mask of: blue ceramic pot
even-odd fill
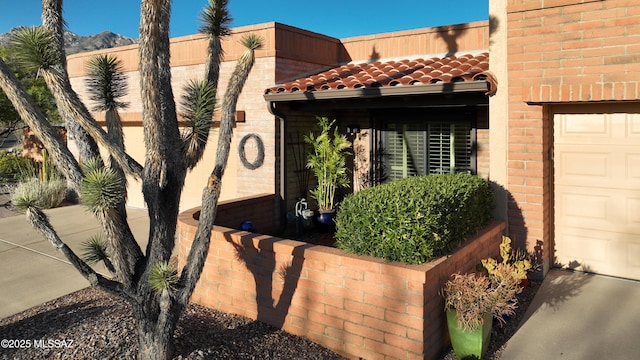
[[[331,212],[327,213],[319,213],[316,219],[319,231],[320,230],[326,232],[331,232],[335,231],[335,221],[334,221],[336,214],[335,212]]]

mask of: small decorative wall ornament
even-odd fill
[[[244,136],[240,141],[238,150],[240,159],[242,163],[247,169],[254,170],[262,166],[264,159],[265,155],[265,151],[263,142],[258,134],[252,133]],[[245,149],[247,141],[251,139],[255,141],[257,148],[257,155],[254,161],[250,162],[246,157]]]

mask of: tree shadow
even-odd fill
[[[89,300],[53,308],[21,319],[14,322],[10,322],[13,316],[6,317],[1,323],[0,335],[4,339],[20,338],[19,334],[27,331],[35,336],[42,337],[55,332],[63,330],[79,321],[100,317],[108,309],[100,305],[95,306],[94,301]],[[8,323],[2,325],[6,320]],[[47,326],[40,326],[45,323]]]
[[[437,35],[445,42],[447,49],[446,56],[450,56],[455,54],[459,51],[459,47],[457,39],[466,33],[468,29],[465,25],[447,25],[437,27]]]
[[[246,267],[252,274],[255,284],[257,311],[257,320],[270,324],[278,328],[282,328],[288,314],[292,299],[298,284],[304,262],[304,251],[316,245],[305,243],[295,246],[291,253],[290,260],[286,263],[277,260],[274,250],[274,245],[279,242],[287,240],[253,233],[248,233],[242,236],[239,244],[229,240],[234,247],[238,260],[243,262]]]
[[[189,359],[303,359],[344,360],[342,356],[308,339],[289,334],[272,325],[240,316],[228,316],[215,310],[191,303],[182,316],[176,330],[176,352],[173,358]],[[263,345],[264,342],[272,342],[277,338],[277,342],[268,347]],[[201,343],[203,338],[207,339],[206,344]],[[261,349],[258,353],[257,348]]]
[[[0,339],[6,339],[27,340],[32,341],[42,339],[59,339],[59,334],[63,334],[71,327],[78,326],[78,323],[84,323],[97,321],[108,316],[108,307],[101,305],[96,305],[94,300],[88,300],[63,306],[54,307],[45,311],[39,312],[31,316],[24,317],[12,323],[12,318],[21,316],[18,314],[10,316],[0,321]],[[2,358],[18,358],[24,348],[14,347],[2,348]],[[36,346],[32,344],[31,347]]]
[[[493,43],[493,36],[498,29],[500,29],[500,20],[496,16],[490,15],[489,18],[489,44],[492,45]]]
[[[377,51],[375,46],[373,46],[371,54],[369,56],[369,62],[374,62],[380,59],[381,57],[379,52]]]

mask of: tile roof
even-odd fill
[[[440,58],[435,57],[425,59],[421,58],[356,64],[350,63],[313,75],[292,81],[266,89],[265,94],[323,91],[331,90],[396,87],[458,82],[489,81],[491,86],[487,95],[493,95],[496,86],[494,77],[488,72],[489,66],[489,55],[486,51],[475,55],[469,54],[458,56],[453,55]]]

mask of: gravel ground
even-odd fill
[[[0,339],[25,340],[20,343],[12,343],[11,349],[4,345],[0,349],[0,359],[134,359],[137,352],[136,326],[127,303],[91,288],[87,288],[29,309],[23,312],[0,320]],[[318,359],[327,360],[344,358],[333,352],[304,338],[295,336],[263,323],[239,316],[224,313],[190,303],[183,313],[174,336],[176,348],[174,359]],[[507,340],[513,336],[528,306],[540,286],[539,282],[530,282],[528,287],[518,296],[519,304],[516,315],[504,326],[494,325],[487,360],[499,359]],[[0,207],[0,217],[18,215],[5,206]],[[440,360],[456,360],[453,351],[448,351]],[[6,201],[6,197],[0,196],[0,200]],[[15,348],[20,344],[24,348]],[[8,205],[1,201],[0,205]]]
[[[12,348],[0,348],[0,359],[134,359],[137,351],[136,327],[128,304],[92,288],[87,288],[0,320],[0,339],[14,339],[29,340],[31,343],[13,344]],[[304,338],[295,336],[258,321],[209,309],[195,304],[190,304],[183,313],[174,336],[176,346],[175,359],[283,359],[328,360],[345,358]],[[516,316],[503,327],[494,326],[487,360],[499,359],[506,342],[514,333],[530,301],[539,287],[539,283],[533,281],[519,297],[520,305]],[[449,351],[442,360],[456,360],[454,352]],[[25,348],[14,348],[21,344]]]
[[[21,215],[17,212],[13,211],[11,204],[11,197],[10,195],[14,185],[8,184],[0,183],[0,218],[4,218],[7,217]],[[0,173],[0,181],[2,180],[2,176]]]
[[[23,343],[23,349],[0,349],[0,359],[134,359],[137,352],[136,326],[129,306],[122,301],[91,288],[87,288],[33,308],[19,314],[0,320],[0,339],[16,339],[31,340],[31,344]],[[176,350],[174,359],[344,359],[341,356],[306,339],[292,335],[260,322],[238,316],[218,312],[201,306],[190,304],[184,312],[174,335]],[[41,342],[37,344],[32,340],[44,340],[44,345],[53,345],[44,349]]]

